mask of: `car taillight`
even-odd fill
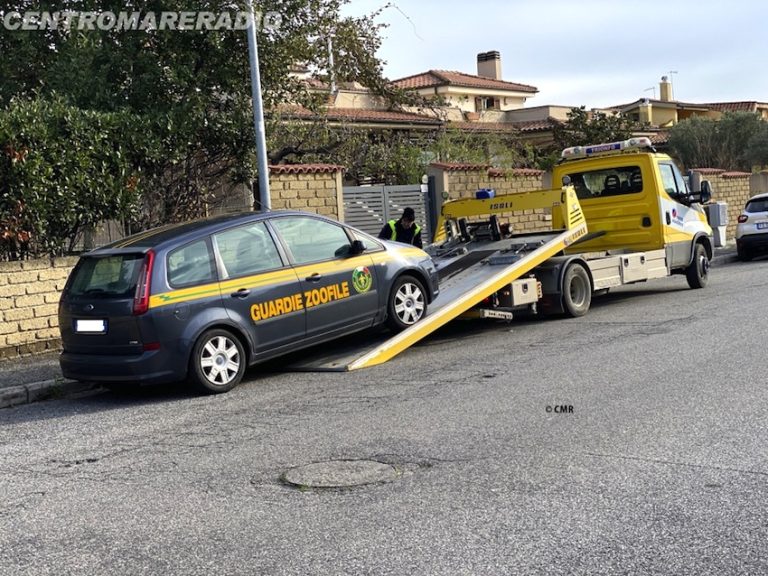
[[[738,223],[744,223],[748,221],[748,216],[745,214],[741,214],[738,218]]]
[[[147,312],[149,308],[149,302],[151,283],[151,278],[154,260],[154,252],[150,249],[146,254],[139,273],[133,305],[133,315],[141,315]]]

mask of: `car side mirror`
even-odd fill
[[[351,244],[349,252],[349,256],[355,256],[361,254],[365,251],[365,247],[364,243],[360,240],[353,240],[352,244]]]

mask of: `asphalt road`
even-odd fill
[[[251,370],[249,381],[227,395],[199,398],[172,386],[125,396],[102,393],[0,411],[0,575],[223,575],[598,574],[751,575],[768,573],[768,398],[763,367],[768,339],[768,260],[719,266],[706,290],[690,291],[682,277],[616,290],[594,302],[592,311],[582,319],[501,323],[455,323],[384,366],[353,373],[285,374]],[[387,482],[346,489],[301,489],[281,482],[283,472],[306,464],[336,460],[373,460],[394,466],[398,474]],[[573,412],[555,413],[554,406],[571,406]]]

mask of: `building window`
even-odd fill
[[[485,110],[500,110],[500,99],[492,97],[478,97],[475,99],[476,111],[481,112]]]

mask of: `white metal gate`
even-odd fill
[[[429,212],[427,186],[417,184],[413,185],[384,186],[382,185],[343,187],[344,222],[372,235],[377,236],[383,226],[389,219],[399,219],[404,208],[410,207],[414,210],[417,224],[422,228],[422,239],[425,245],[429,243],[431,235]]]

